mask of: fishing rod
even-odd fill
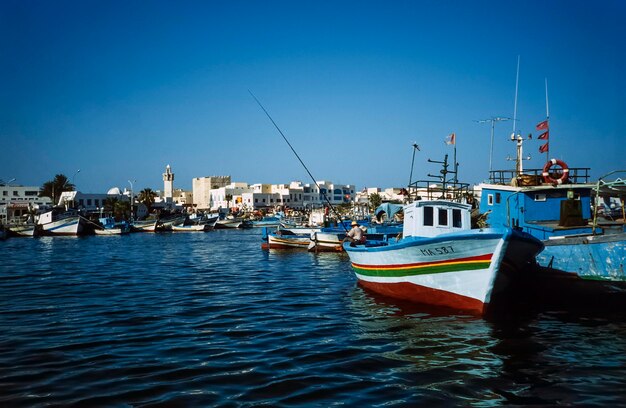
[[[322,191],[316,180],[296,151],[286,137],[279,127],[268,112],[261,103],[249,89],[248,91],[252,97],[264,112],[269,119],[285,141],[311,178],[313,182],[317,188],[320,192]],[[335,215],[339,221],[343,229],[347,232],[349,232],[345,226],[341,221],[341,217],[332,204],[325,193],[322,193],[324,198]]]

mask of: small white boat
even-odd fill
[[[233,229],[240,228],[242,224],[243,220],[236,218],[224,218],[226,219],[221,219],[217,220],[215,225],[215,229]]]
[[[159,220],[155,219],[147,219],[149,220],[133,221],[131,225],[131,230],[138,232],[155,232],[160,225]]]
[[[100,223],[102,224],[102,228],[95,228],[94,231],[96,235],[119,235],[126,234],[130,232],[130,226],[128,223],[124,222],[117,223],[113,217],[104,217],[99,219]]]
[[[55,210],[52,210],[40,215],[38,219],[38,223],[42,228],[43,234],[62,235],[79,235],[83,229],[83,220],[81,216],[74,213],[68,213],[57,215]]]
[[[113,228],[95,229],[94,231],[96,235],[121,235],[129,233],[130,231],[129,229],[125,229],[118,227]]]
[[[302,249],[307,250],[310,243],[310,235],[296,235],[284,230],[278,230],[273,232],[265,233],[266,230],[264,226],[264,238],[266,242],[262,243],[262,249]]]
[[[11,234],[19,236],[25,236],[29,237],[38,236],[40,233],[40,229],[37,224],[31,223],[25,223],[21,224],[9,224],[8,228]]]
[[[209,224],[200,224],[188,225],[181,224],[177,225],[172,225],[171,227],[171,231],[176,232],[204,232],[209,231],[213,229],[213,226]]]

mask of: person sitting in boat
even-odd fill
[[[347,240],[351,242],[350,246],[354,246],[358,244],[363,244],[366,240],[365,232],[361,229],[356,221],[352,221],[351,226],[352,226],[351,230],[347,234],[344,240],[345,241]]]

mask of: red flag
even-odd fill
[[[536,125],[536,129],[539,130],[547,130],[549,127],[547,118],[545,121],[543,121]]]
[[[539,152],[542,153],[547,152],[549,147],[549,143],[548,142],[543,145],[539,147]]]
[[[538,136],[537,138],[541,140],[548,140],[549,138],[549,130],[546,131]]]

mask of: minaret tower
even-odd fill
[[[172,173],[169,163],[166,167],[165,173],[163,173],[164,189],[164,201],[168,203],[173,202],[173,189],[174,173]]]

